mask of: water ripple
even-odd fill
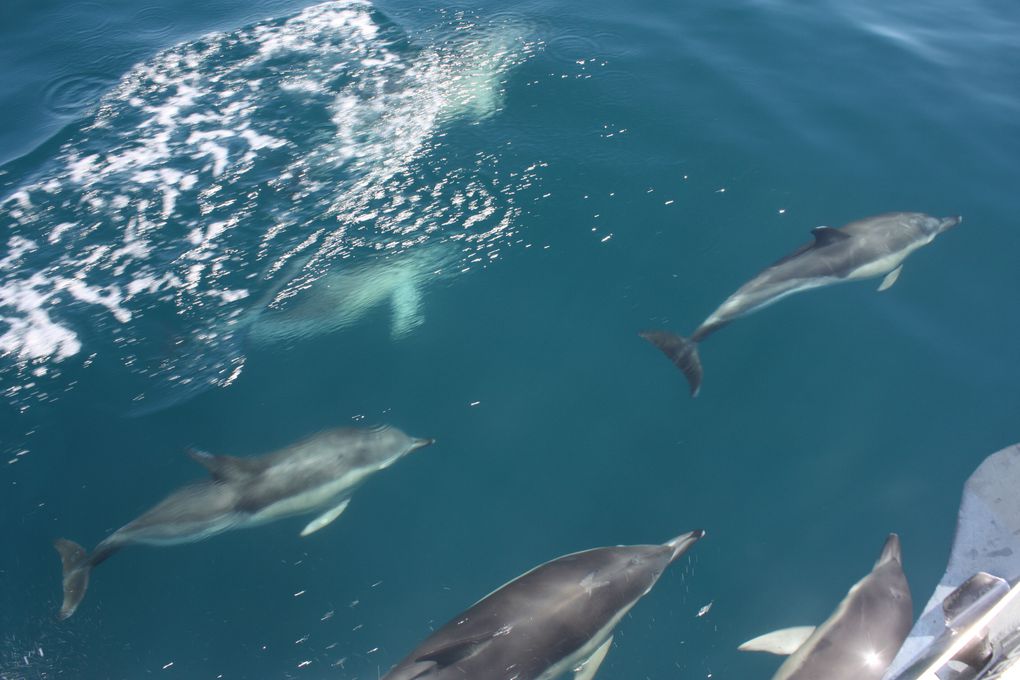
[[[553,59],[562,63],[573,63],[602,55],[602,43],[592,36],[571,32],[564,32],[549,38],[547,42],[547,52]]]
[[[84,72],[64,75],[56,78],[45,85],[43,92],[43,100],[45,108],[49,111],[59,116],[72,116],[80,113],[97,102],[101,96],[116,82],[116,78],[102,72]]]
[[[65,34],[82,37],[102,36],[110,24],[109,9],[101,3],[88,0],[73,2],[61,6],[58,17],[54,23],[55,29]]]
[[[162,6],[155,5],[142,8],[134,14],[131,24],[140,34],[151,37],[163,37],[169,35],[175,30],[177,23],[171,10]]]

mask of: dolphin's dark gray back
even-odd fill
[[[799,280],[821,278],[843,279],[862,266],[907,247],[911,244],[929,238],[925,228],[926,220],[936,220],[923,213],[888,213],[849,223],[841,228],[819,227],[812,231],[813,240],[773,264],[752,280],[773,281],[777,279],[788,279]]]
[[[377,428],[333,428],[322,431],[274,452],[253,458],[234,458],[227,456],[215,456],[231,463],[238,462],[242,464],[233,480],[239,492],[238,509],[247,512],[256,512],[265,507],[328,483],[349,471],[372,465],[378,457],[377,445],[372,434],[392,428]]]
[[[887,540],[880,556],[871,572],[853,586],[836,610],[805,644],[786,661],[776,675],[774,680],[879,680],[909,633],[913,620],[912,600],[908,583],[902,568],[899,538],[893,533]]]
[[[565,556],[539,566],[503,586],[462,613],[431,635],[385,676],[385,680],[535,680],[561,660],[569,658],[609,627],[654,585],[666,566],[703,534],[698,532],[677,552],[669,545],[620,546],[594,549]]]
[[[189,526],[201,527],[206,525],[210,517],[219,516],[226,516],[237,511],[238,493],[232,485],[208,481],[200,481],[185,486],[173,492],[147,511],[122,527],[105,541],[116,545],[120,536],[131,537],[127,542],[137,541],[139,536],[144,536],[147,541],[158,542],[165,533],[168,540],[185,532]]]

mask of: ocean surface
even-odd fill
[[[776,628],[820,622],[871,566],[889,532],[898,531],[918,611],[945,568],[963,481],[985,456],[1020,439],[1020,8],[1011,1],[753,0],[415,3],[403,0],[7,1],[0,15],[0,678],[379,678],[432,630],[493,589],[545,560],[594,546],[660,542],[697,527],[709,534],[622,621],[599,679],[769,678],[779,660],[735,651],[742,641]],[[184,454],[189,447],[243,456],[265,453],[327,427],[387,423],[439,442],[369,479],[337,522],[302,539],[303,517],[172,548],[128,548],[97,568],[78,614],[60,623],[60,564],[50,542],[60,535],[90,546],[204,471]],[[810,239],[809,229],[898,210],[964,216],[964,223],[911,256],[894,288],[877,294],[878,279],[803,293],[735,323],[703,343],[704,386],[693,400],[680,373],[637,333],[650,327],[688,334],[748,277]]]

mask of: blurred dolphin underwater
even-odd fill
[[[425,322],[425,297],[428,287],[451,279],[463,269],[461,254],[448,243],[436,241],[405,250],[367,255],[344,261],[307,283],[301,283],[301,270],[309,263],[305,257],[285,265],[277,282],[251,306],[219,328],[203,331],[198,346],[186,340],[179,346],[176,373],[187,377],[191,365],[205,366],[208,361],[207,349],[203,346],[207,338],[218,338],[215,357],[221,367],[242,366],[251,347],[293,346],[302,341],[337,332],[367,320],[372,312],[387,308],[390,316],[390,337],[394,342],[408,337]],[[177,405],[218,384],[214,379],[205,383],[181,382],[182,388],[136,397],[137,404],[126,412],[132,416],[143,416]],[[221,384],[226,387],[238,376],[235,371]]]
[[[368,313],[387,307],[390,315],[390,334],[393,341],[405,338],[425,322],[425,298],[427,287],[454,276],[460,263],[460,255],[449,243],[431,242],[415,248],[391,253],[382,253],[337,267],[323,275],[306,288],[293,293],[292,298],[270,306],[254,316],[248,331],[248,339],[260,345],[290,342],[336,332],[363,321]]]
[[[9,396],[26,400],[61,378],[63,367],[94,363],[92,347],[101,340],[116,346],[116,360],[107,350],[98,356],[109,367],[116,363],[131,376],[128,413],[139,416],[184,402],[211,387],[231,385],[243,371],[251,332],[261,344],[342,329],[385,301],[393,306],[392,337],[405,337],[424,321],[422,298],[432,272],[450,274],[506,237],[517,213],[512,194],[535,179],[533,169],[503,180],[478,163],[494,151],[481,146],[473,153],[477,168],[465,168],[444,146],[450,132],[481,125],[502,108],[507,74],[535,51],[526,24],[511,16],[490,23],[461,21],[422,46],[371,4],[339,0],[310,6],[297,14],[182,43],[134,66],[101,100],[93,113],[64,131],[56,154],[39,152],[6,167],[0,224],[9,250],[0,263],[0,370],[12,377],[32,375],[33,389],[16,388]]]

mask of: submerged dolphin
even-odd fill
[[[763,651],[790,656],[773,676],[773,680],[879,680],[890,664],[909,632],[912,622],[912,602],[908,583],[902,569],[900,543],[897,534],[890,534],[871,572],[853,586],[834,612],[820,627],[797,627],[772,632],[749,641],[738,647],[742,651]]]
[[[61,538],[53,542],[62,559],[64,600],[58,618],[65,619],[72,616],[85,594],[91,569],[124,546],[133,544],[168,545],[196,542],[228,530],[255,526],[285,517],[314,512],[321,513],[300,532],[303,537],[331,523],[346,509],[353,491],[370,475],[389,466],[408,453],[433,443],[432,439],[412,438],[396,428],[385,426],[371,429],[338,428],[324,431],[295,444],[262,456],[243,458],[192,451],[190,455],[209,470],[212,478],[183,487],[103,540],[91,554],[73,541]]]
[[[386,675],[383,680],[549,680],[571,671],[577,680],[591,680],[612,643],[613,628],[640,598],[649,592],[668,565],[686,552],[705,532],[693,530],[662,545],[644,545],[597,548],[560,557],[535,568],[493,592],[437,630]]]
[[[324,275],[286,304],[277,306],[263,305],[264,311],[252,319],[247,338],[260,345],[288,342],[338,331],[361,322],[375,310],[388,306],[391,312],[391,336],[395,341],[407,337],[425,322],[424,298],[426,287],[458,274],[459,254],[450,243],[439,242],[434,244],[425,244],[398,252],[379,255],[362,262],[348,264]]]
[[[693,396],[697,396],[702,378],[702,368],[697,345],[706,337],[735,319],[766,307],[791,294],[836,283],[886,275],[878,291],[891,287],[898,278],[905,258],[943,232],[960,223],[961,217],[936,218],[922,213],[899,212],[885,214],[852,222],[840,228],[823,226],[813,229],[814,240],[769,267],[742,286],[702,323],[689,338],[665,331],[646,331],[639,334],[660,349],[686,376]]]

